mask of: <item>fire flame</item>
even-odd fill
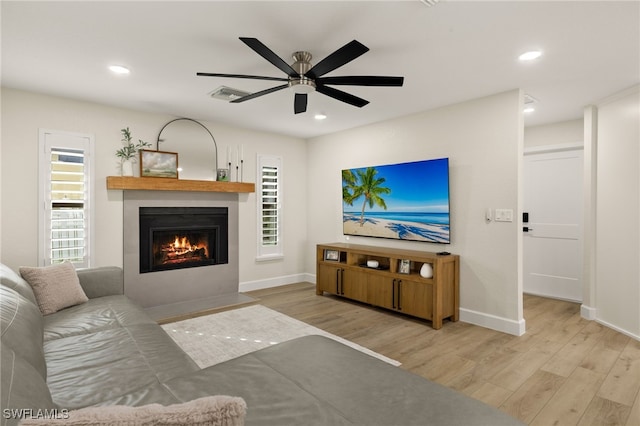
[[[187,238],[185,237],[180,237],[176,236],[173,245],[173,249],[177,251],[190,251],[191,249],[191,245]]]
[[[187,237],[175,236],[173,244],[170,244],[171,251],[172,251],[179,255],[183,254],[203,248],[207,247],[203,245],[192,245]]]

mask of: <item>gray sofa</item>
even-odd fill
[[[2,411],[1,425],[11,425],[19,422],[9,414],[18,409],[46,410],[71,410],[89,406],[127,405],[138,406],[154,403],[170,405],[210,395],[227,395],[243,397],[247,405],[246,425],[340,425],[344,424],[381,425],[513,425],[521,423],[496,409],[329,339],[318,336],[305,337],[283,343],[201,370],[145,312],[124,296],[121,269],[113,267],[78,270],[78,276],[89,301],[42,317],[29,284],[8,267],[0,264],[1,370],[0,400]]]

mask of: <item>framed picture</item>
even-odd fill
[[[325,249],[324,255],[324,259],[327,261],[338,261],[339,259],[339,252],[340,251],[336,250]]]
[[[171,152],[144,150],[140,150],[140,177],[147,177],[171,178],[178,179],[178,153]]]
[[[401,259],[399,265],[399,273],[405,274],[409,274],[410,272],[410,260],[408,259]]]

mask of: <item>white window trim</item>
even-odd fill
[[[282,207],[283,191],[283,162],[282,157],[278,156],[258,154],[256,163],[257,167],[256,175],[258,178],[256,195],[257,215],[257,237],[256,262],[279,260],[284,258],[283,237],[283,211]],[[263,166],[270,166],[278,168],[278,220],[277,224],[278,230],[278,244],[274,246],[262,246],[262,204],[261,200],[262,194],[262,170]]]
[[[38,265],[43,266],[50,264],[48,250],[45,222],[49,219],[47,212],[47,196],[49,192],[47,187],[50,176],[48,172],[50,165],[50,156],[51,144],[47,135],[66,137],[70,139],[82,139],[83,141],[70,141],[65,144],[64,148],[84,149],[85,163],[85,171],[88,175],[88,192],[85,204],[88,218],[86,256],[86,262],[82,264],[76,264],[75,267],[89,267],[93,264],[95,218],[93,197],[95,193],[94,160],[94,135],[46,129],[39,129],[39,164],[38,217]]]

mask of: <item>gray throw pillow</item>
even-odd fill
[[[86,302],[88,299],[81,286],[76,272],[74,266],[69,262],[45,267],[20,267],[19,271],[21,275],[29,284],[32,288],[36,298],[39,308],[43,315],[49,315],[67,307],[72,306]]]

